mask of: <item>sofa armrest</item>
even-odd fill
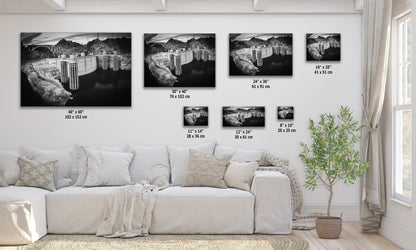
[[[292,226],[291,192],[289,178],[277,171],[256,171],[253,178],[251,190],[255,197],[255,233],[266,234],[290,234]]]

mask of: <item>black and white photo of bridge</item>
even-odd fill
[[[279,120],[293,120],[294,118],[294,107],[292,106],[278,106],[277,111],[277,116]]]
[[[306,57],[307,61],[341,61],[341,33],[310,33],[306,35]]]
[[[49,32],[45,33],[21,33],[21,106],[131,106],[131,33],[70,33]]]
[[[179,34],[174,34],[161,33],[157,34],[144,34],[144,87],[215,87],[215,60],[216,56],[215,43],[215,34],[189,34],[185,33]]]
[[[223,127],[265,127],[265,106],[223,106]]]
[[[274,33],[266,34],[261,34],[247,33],[239,34],[234,33],[229,35],[229,72],[230,76],[251,76],[255,75],[274,76],[291,76],[293,73],[293,47],[292,34],[278,34]]]
[[[184,109],[184,126],[208,126],[208,107],[206,106],[185,106]]]

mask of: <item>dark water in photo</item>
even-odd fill
[[[72,93],[73,99],[68,101],[65,106],[131,106],[131,70],[121,70],[117,71],[97,69],[97,70],[89,74],[79,77],[79,89],[74,91],[69,90],[69,83],[64,83],[63,85],[66,90]],[[44,102],[41,98],[32,88],[25,73],[21,72],[21,106],[52,106],[49,104]]]
[[[184,126],[208,126],[208,116],[202,116],[198,118],[197,118],[194,125],[189,125],[185,118],[184,121]]]
[[[176,76],[178,81],[173,87],[215,87],[215,61],[200,61],[194,60],[189,63],[182,66],[182,73],[180,76]],[[144,87],[165,87],[158,82],[149,69],[147,63],[144,64],[145,76],[144,83]]]
[[[330,48],[326,49],[323,57],[321,60],[317,60],[312,57],[309,53],[307,49],[306,50],[307,57],[307,61],[340,61],[341,48],[339,47],[337,48]]]
[[[263,59],[263,66],[258,67],[259,71],[254,75],[275,76],[289,76],[293,75],[292,55],[277,55],[273,54],[272,56]],[[232,58],[229,56],[230,64],[230,75],[245,75],[235,64]],[[253,64],[256,66],[256,63]]]
[[[223,117],[223,127],[265,127],[265,117],[252,117],[250,118],[246,118],[243,124],[239,126],[230,125]]]

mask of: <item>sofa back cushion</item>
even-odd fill
[[[86,148],[85,150],[87,154],[88,170],[86,180],[84,186],[88,187],[97,186],[113,186],[126,185],[131,183],[129,168],[131,162],[133,158],[133,154],[129,153],[125,153],[104,151],[90,149]]]
[[[233,155],[231,161],[238,162],[260,162],[261,159],[263,154],[263,151],[259,150],[251,150],[236,148],[220,144],[216,144],[214,155],[220,155],[229,154]]]
[[[174,146],[168,146],[169,157],[170,161],[171,169],[171,181],[173,185],[182,185],[185,179],[187,168],[188,170],[189,154],[190,149],[209,155],[213,155],[216,142],[212,142],[200,145],[184,147]]]
[[[0,174],[5,182],[10,185],[14,185],[16,183],[20,176],[20,168],[17,161],[19,155],[17,152],[9,151],[0,151]]]
[[[70,180],[71,172],[72,168],[76,166],[76,152],[75,146],[69,146],[69,147],[51,150],[47,149],[43,149],[34,147],[21,147],[24,156],[25,156],[29,159],[39,161],[52,161],[56,160],[57,161],[54,174],[54,180],[56,188],[60,188],[66,186],[71,185],[72,181],[66,182],[62,180]]]
[[[146,181],[156,186],[162,187],[169,185],[170,171],[169,159],[169,155],[166,146],[139,146],[129,145],[129,152],[133,153],[134,157],[130,166],[130,174],[132,182],[139,182]]]

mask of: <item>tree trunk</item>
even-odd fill
[[[329,187],[330,195],[328,202],[327,212],[327,216],[330,216],[331,202],[332,204],[333,191],[331,183],[330,185],[330,189]]]

